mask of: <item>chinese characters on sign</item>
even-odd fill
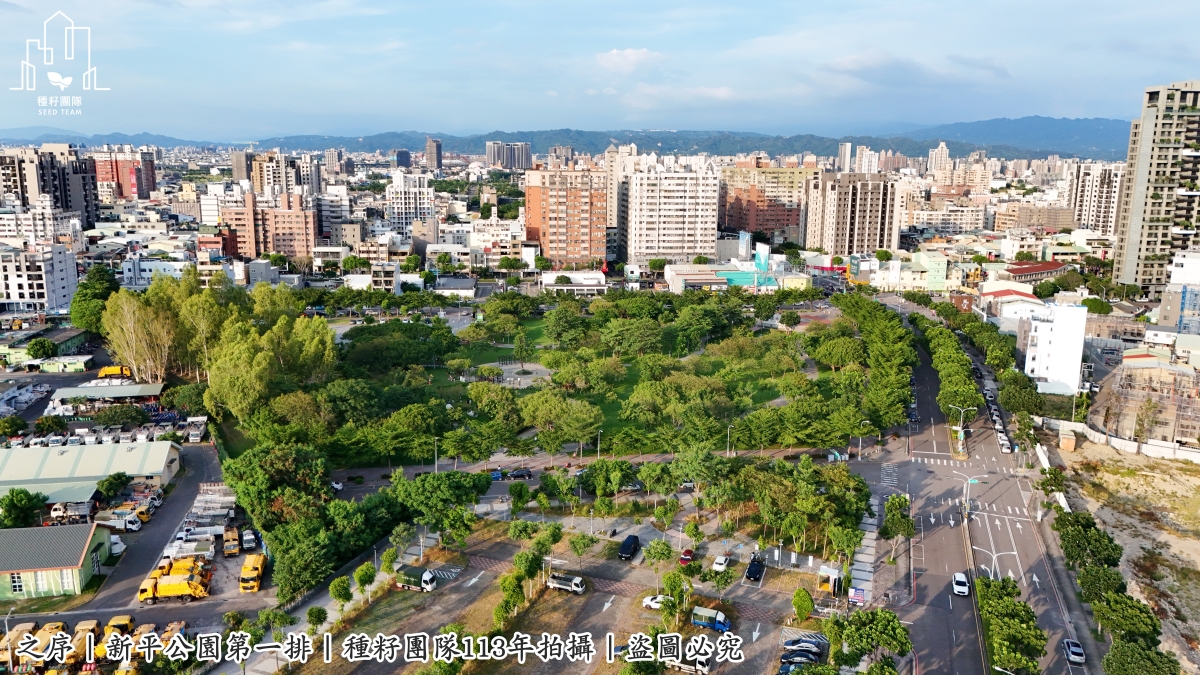
[[[442,662],[516,659],[521,665],[536,658],[542,662],[561,661],[592,663],[598,652],[591,633],[569,633],[565,640],[561,635],[545,633],[535,637],[518,631],[511,636],[459,636],[455,633],[429,635],[425,633],[397,635],[353,633],[342,639],[340,657],[351,662]],[[304,633],[287,633],[283,642],[262,642],[252,645],[252,635],[242,631],[231,631],[224,637],[218,633],[198,633],[191,642],[183,633],[175,633],[165,645],[157,633],[144,633],[136,644],[130,636],[114,633],[104,642],[108,662],[127,662],[137,657],[151,663],[157,658],[184,662],[194,655],[198,661],[243,663],[254,653],[276,652],[290,662],[306,663],[314,653],[313,638]],[[679,632],[657,635],[657,644],[645,633],[632,633],[623,655],[625,661],[694,661],[712,659],[739,663],[743,661],[742,638],[726,631],[714,643],[705,635],[692,636],[685,645]],[[52,635],[45,650],[37,651],[39,640],[31,634],[22,635],[14,654],[23,660],[49,664],[63,663],[76,651],[68,634],[59,632]],[[333,642],[331,634],[325,633],[321,642],[326,664],[332,660]],[[611,663],[617,658],[611,632],[607,637],[608,653],[605,659]],[[84,662],[96,663],[93,643],[89,640],[85,647]]]
[[[82,102],[82,96],[37,96],[38,115],[78,115],[82,114],[81,106]]]

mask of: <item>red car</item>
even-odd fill
[[[682,553],[679,559],[679,565],[686,565],[692,562],[693,558],[693,550],[689,549],[685,549]]]

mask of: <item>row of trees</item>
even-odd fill
[[[970,422],[984,405],[984,400],[975,383],[971,373],[972,361],[953,332],[915,311],[909,315],[909,321],[920,331],[932,357],[932,362],[939,375],[940,390],[937,400],[941,411],[950,419],[963,418],[964,423]],[[969,410],[973,413],[967,416],[964,411]]]
[[[1064,557],[1068,564],[1077,571],[1077,578],[1084,601],[1090,603],[1099,630],[1109,632],[1115,640],[1103,662],[1105,672],[1111,675],[1179,675],[1180,664],[1172,653],[1157,651],[1162,626],[1153,610],[1144,603],[1126,594],[1126,585],[1118,566],[1123,555],[1123,548],[1106,532],[1099,528],[1091,514],[1084,511],[1067,512],[1056,506],[1056,517],[1052,527],[1059,535]],[[1044,489],[1062,488],[1062,475],[1051,473],[1042,481]]]
[[[1115,641],[1104,661],[1105,672],[1117,675],[1131,675],[1137,673],[1179,673],[1179,665],[1173,654],[1156,651],[1162,626],[1150,607],[1126,594],[1125,580],[1118,568],[1124,549],[1106,532],[1099,528],[1091,514],[1084,511],[1066,512],[1056,506],[1056,518],[1052,527],[1059,535],[1066,562],[1077,570],[1077,578],[1084,600],[1090,603],[1098,628],[1113,635]]]
[[[1037,675],[1041,672],[1038,661],[1044,654],[1049,635],[1037,626],[1036,615],[1027,603],[1020,601],[1020,591],[1014,579],[1004,578],[997,580],[977,578],[975,583],[978,604],[991,661],[995,667],[1021,675]]]

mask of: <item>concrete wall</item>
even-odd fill
[[[1138,441],[1106,435],[1103,431],[1096,430],[1083,423],[1032,416],[1035,425],[1053,431],[1065,430],[1084,434],[1091,442],[1110,446],[1118,450],[1131,454],[1139,454]],[[1140,445],[1140,454],[1151,458],[1187,461],[1200,464],[1200,449],[1182,446],[1172,443],[1156,440],[1150,440]]]

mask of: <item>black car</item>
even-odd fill
[[[640,538],[636,535],[629,535],[623,542],[618,553],[618,557],[623,560],[631,560],[637,554],[640,549]]]
[[[512,471],[508,475],[508,479],[528,479],[532,478],[532,473],[530,469],[526,468],[519,468]]]
[[[745,579],[756,582],[761,580],[765,571],[765,557],[760,554],[754,554],[751,558],[745,574]]]
[[[819,656],[807,651],[790,651],[781,655],[780,660],[782,664],[818,664],[820,659]]]
[[[791,675],[802,672],[802,670],[806,664],[782,664],[776,674],[777,675]]]
[[[785,650],[794,651],[807,651],[818,655],[824,652],[823,648],[818,643],[805,639],[801,638],[786,641],[782,644]]]
[[[908,420],[915,423],[920,421],[920,417],[918,413],[910,410],[908,413]]]

